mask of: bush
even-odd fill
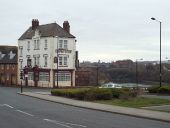
[[[85,95],[85,100],[108,100],[112,99],[112,94],[111,90],[107,89],[93,88],[94,89],[90,89]]]
[[[160,87],[158,86],[155,86],[148,88],[148,92],[151,93],[158,93],[158,91]]]
[[[123,88],[119,89],[116,88],[112,89],[112,97],[114,98],[127,99],[128,99],[132,97],[136,97],[137,96],[137,92],[133,91],[128,88]]]
[[[112,92],[109,90],[99,90],[95,93],[96,95],[96,100],[111,100],[112,98]]]
[[[137,92],[133,91],[134,92],[129,92],[129,96],[132,97],[136,97],[137,96]]]
[[[84,96],[84,100],[89,101],[94,101],[96,98],[93,92],[92,91],[88,91]]]
[[[58,90],[51,90],[51,94],[57,96],[63,96],[63,92]]]
[[[165,94],[170,94],[170,86],[163,86],[158,89],[158,93]]]
[[[122,91],[120,90],[122,89],[118,89],[114,88],[115,89],[111,89],[112,93],[112,97],[115,98],[119,98]]]
[[[59,90],[55,89],[57,90],[52,90],[51,93],[53,95],[66,97],[78,99],[80,100],[84,100],[84,96],[87,90],[88,89],[57,89]]]

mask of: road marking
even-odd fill
[[[83,127],[88,127],[83,125],[78,124],[70,123],[58,121],[55,122],[58,122],[70,125],[74,126]]]
[[[68,128],[73,128],[71,126],[67,125],[57,122],[54,120],[46,119],[42,119],[45,121],[57,124]]]
[[[26,115],[33,116],[35,115],[33,115],[28,113],[20,110],[15,110]]]
[[[4,104],[2,105],[10,108],[15,108],[7,104]]]
[[[73,128],[70,126],[69,125],[80,127],[87,127],[87,126],[76,124],[65,122],[53,120],[48,119],[44,119],[42,120],[46,121],[57,124],[70,128]]]
[[[46,119],[42,119],[45,121],[60,125],[68,128],[72,128],[74,127],[70,127],[73,126],[74,126],[86,128],[87,126],[82,125],[78,124],[71,123],[67,122],[65,122],[54,120]],[[31,114],[20,110],[14,110],[16,111],[29,116],[35,116]],[[5,106],[10,108],[14,108],[14,107],[7,104],[0,104],[1,107]],[[72,125],[70,126],[68,125]]]

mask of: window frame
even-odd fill
[[[34,50],[40,50],[40,39],[34,39]]]
[[[44,58],[44,67],[48,67],[48,54],[44,54],[43,56]]]
[[[58,63],[59,61],[59,66],[63,66],[63,60],[61,56],[57,57],[59,58]]]
[[[57,75],[58,77],[58,81],[61,82],[66,82],[71,81],[71,72],[67,71],[69,72],[65,71],[67,72],[58,72],[58,76],[56,72],[55,74],[55,81],[57,81]]]
[[[28,72],[28,80],[34,80],[34,73],[32,72]]]
[[[19,56],[22,57],[23,57],[23,46],[19,46],[19,53],[20,51]]]
[[[48,49],[48,43],[47,39],[45,39],[44,44],[44,48],[45,50]]]
[[[49,83],[50,79],[49,72],[39,72],[39,81],[48,81]]]
[[[34,67],[35,65],[40,66],[40,54],[35,54],[34,56],[33,54],[34,62]]]
[[[30,41],[28,41],[27,44],[27,49],[29,52],[30,48]]]
[[[58,44],[58,48],[61,49],[68,49],[68,40],[64,39],[60,39]]]
[[[68,57],[65,56],[63,57],[64,61],[63,59],[63,65],[66,66],[68,65]]]
[[[68,67],[68,56],[64,55],[65,56],[60,56],[58,57],[59,67]]]
[[[20,64],[20,68],[22,71],[23,67],[23,59],[19,59]]]
[[[63,48],[66,49],[68,49],[68,40],[64,40]]]
[[[63,40],[59,40],[58,48],[61,49],[63,48]]]

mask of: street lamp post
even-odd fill
[[[59,87],[58,84],[58,61],[59,63],[58,58],[59,60],[58,55],[58,51],[57,53],[57,89]]]
[[[160,23],[160,75],[159,73],[160,77],[160,88],[162,85],[162,77],[161,64],[161,26],[162,22],[158,20],[157,19],[152,17],[151,19],[156,21]]]
[[[21,94],[23,91],[22,81],[23,79],[23,71],[21,69],[20,74],[21,86]]]

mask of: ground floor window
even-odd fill
[[[69,72],[59,72],[58,75],[58,81],[71,81],[71,73]],[[55,73],[55,81],[57,81],[57,73]]]
[[[28,72],[28,80],[33,80],[34,76],[34,73],[32,72]]]
[[[42,81],[49,81],[49,73],[47,72],[40,72],[39,75],[39,80]]]

